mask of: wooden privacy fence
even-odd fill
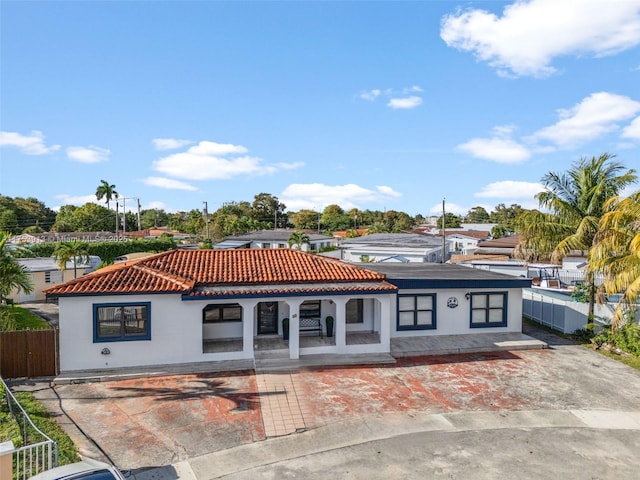
[[[9,378],[54,376],[58,374],[58,329],[47,329],[45,330],[28,330],[0,332],[0,375],[5,378]]]

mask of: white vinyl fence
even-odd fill
[[[588,322],[588,304],[577,302],[567,295],[557,292],[530,288],[532,289],[523,289],[523,315],[529,319],[564,333],[569,334],[584,328]],[[607,324],[611,321],[616,305],[609,303],[601,305],[597,303],[594,307],[595,323],[600,324]]]

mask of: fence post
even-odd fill
[[[14,451],[14,446],[12,441],[8,441],[0,443],[0,479],[9,479],[13,478],[12,465],[12,454]]]

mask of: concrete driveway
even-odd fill
[[[372,366],[320,369],[270,375],[272,384],[285,386],[260,393],[257,385],[265,379],[249,371],[224,374],[199,374],[56,386],[39,385],[37,395],[51,411],[64,413],[59,417],[87,456],[105,455],[121,469],[134,469],[141,479],[148,468],[178,464],[187,465],[190,478],[217,478],[216,473],[243,471],[248,466],[255,445],[257,462],[277,461],[265,454],[288,441],[286,452],[295,452],[313,438],[313,445],[299,455],[319,455],[318,446],[330,451],[353,442],[383,441],[381,431],[418,434],[431,430],[434,419],[447,420],[446,432],[464,414],[476,419],[464,431],[517,429],[514,439],[522,437],[522,428],[584,428],[604,420],[591,420],[595,412],[614,415],[611,425],[614,430],[622,425],[629,430],[624,438],[633,445],[640,446],[640,372],[591,351],[535,329],[529,329],[528,334],[540,337],[549,343],[551,349],[464,355],[430,356],[398,360],[396,366]],[[301,416],[291,424],[301,433],[266,440],[265,425],[285,410]],[[589,435],[576,435],[577,448],[594,451],[588,444]],[[148,478],[186,478],[172,469],[152,472],[173,472],[163,477],[149,474]],[[240,463],[225,470],[219,466],[232,457]],[[489,445],[475,449],[476,454],[491,455]],[[545,435],[531,435],[531,441],[545,443]],[[280,461],[293,462],[291,453],[287,453]],[[608,445],[594,434],[600,444],[598,451]],[[633,458],[631,466],[640,467],[640,460]],[[500,440],[509,449],[509,438]],[[456,442],[469,443],[459,437]],[[509,414],[510,422],[502,424]]]

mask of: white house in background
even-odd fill
[[[467,255],[474,254],[478,247],[479,242],[485,241],[491,238],[491,234],[487,231],[465,230],[460,231],[458,230],[445,230],[446,239],[450,244],[450,249],[453,254]]]
[[[47,296],[58,298],[60,313],[60,367],[62,372],[150,365],[252,359],[262,337],[279,343],[290,360],[313,354],[347,355],[389,352],[395,338],[521,332],[522,288],[531,284],[528,280],[450,265],[385,263],[358,265],[284,248],[260,249],[176,250],[104,268],[86,276],[46,290]],[[334,320],[333,336],[324,335],[329,316]],[[288,342],[283,341],[285,318],[288,322]]]
[[[342,259],[349,262],[358,263],[366,259],[367,262],[378,262],[425,263],[440,263],[443,255],[443,244],[442,239],[434,236],[414,233],[381,233],[352,238],[345,238],[340,245]],[[450,248],[449,244],[445,243],[444,248],[446,257]]]
[[[46,296],[42,291],[45,289],[72,279],[74,278],[74,268],[73,261],[66,262],[66,270],[62,271],[53,257],[39,257],[37,258],[17,258],[18,263],[25,268],[34,287],[32,293],[26,294],[22,291],[13,290],[8,297],[17,303],[45,300]],[[101,260],[98,256],[90,256],[88,262],[78,262],[76,266],[76,275],[79,277],[94,270],[100,264]]]
[[[226,237],[222,242],[214,245],[214,249],[268,248],[289,248],[289,239],[293,233],[299,230],[283,229],[285,230],[264,230],[242,235]],[[305,233],[309,238],[309,244],[304,244],[300,247],[302,251],[309,251],[318,252],[323,249],[337,246],[337,239],[329,235],[306,232]]]

